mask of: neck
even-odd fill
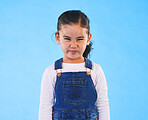
[[[75,59],[68,59],[63,57],[63,58],[62,62],[65,63],[81,63],[85,62],[84,56],[83,58]]]

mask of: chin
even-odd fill
[[[67,58],[72,59],[77,59],[81,57],[79,56],[70,56]]]

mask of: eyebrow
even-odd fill
[[[62,37],[66,37],[70,38],[71,37],[65,35]],[[76,37],[79,38],[84,38],[84,36],[78,36],[80,37]]]

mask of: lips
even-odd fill
[[[68,50],[71,52],[78,52],[75,50]]]
[[[69,52],[71,52],[73,54],[77,52],[76,50],[69,50]]]

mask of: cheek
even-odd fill
[[[87,45],[86,42],[83,42],[81,45],[82,49],[85,49]]]
[[[85,51],[86,47],[85,45],[83,48],[83,53]]]
[[[66,43],[62,43],[61,46],[64,51],[66,51],[68,49],[69,45]]]
[[[83,43],[80,47],[79,45],[79,50],[82,54],[85,50],[86,48],[86,45]]]

